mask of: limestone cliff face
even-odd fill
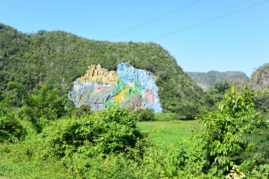
[[[251,85],[253,89],[258,90],[265,90],[269,89],[269,63],[267,64],[266,64],[261,67],[253,73],[251,80]]]
[[[160,101],[158,94],[158,88],[153,77],[152,77],[150,73],[144,70],[135,68],[122,63],[117,65],[117,72],[113,71],[109,71],[103,68],[99,65],[95,65],[89,66],[87,73],[82,77],[73,82],[73,85],[69,91],[68,96],[74,103],[78,107],[84,104],[90,105],[92,110],[100,110],[110,105],[119,105],[134,110],[141,108],[151,108],[155,113],[162,112]]]

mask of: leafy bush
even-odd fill
[[[49,165],[48,170],[53,172],[52,167],[57,168],[61,171],[66,172],[66,176],[71,177],[87,177],[91,176],[96,177],[109,176],[113,178],[116,176],[134,176],[128,172],[128,163],[137,166],[136,161],[141,160],[148,143],[145,139],[145,135],[137,129],[136,124],[138,117],[135,113],[124,109],[112,108],[106,110],[94,112],[90,115],[84,115],[79,118],[63,118],[52,122],[42,130],[41,134],[32,135],[28,136],[26,140],[12,145],[0,146],[0,158],[7,157],[5,160],[10,162],[5,164],[0,163],[0,172],[8,173],[12,176],[25,176],[28,171],[30,176],[33,176],[34,171],[31,171],[33,167],[38,169],[36,171],[40,172],[40,177],[45,175],[49,176],[53,175],[47,172],[38,171]],[[8,168],[16,173],[14,173],[4,169]],[[25,170],[21,173],[18,168]],[[13,160],[6,159],[10,157]],[[59,174],[55,174],[57,177]]]
[[[20,124],[18,120],[16,118],[14,114],[6,109],[5,108],[5,102],[1,101],[3,102],[0,102],[0,143],[1,143],[5,141],[12,142],[18,141],[16,140],[23,138],[25,134],[25,132],[23,128]]]
[[[219,174],[228,174],[231,170],[234,165],[239,165],[243,166],[251,161],[255,160],[254,157],[250,158],[246,157],[242,157],[250,151],[254,149],[254,143],[253,139],[245,137],[250,134],[254,134],[261,128],[265,127],[266,125],[265,121],[261,118],[259,113],[255,111],[253,99],[254,95],[253,91],[246,89],[239,93],[232,87],[230,92],[225,94],[225,101],[220,107],[218,112],[211,113],[205,117],[205,127],[202,133],[201,138],[202,136],[203,149],[205,153],[205,159],[209,162],[205,166],[206,170],[210,170],[212,173]]]
[[[224,96],[226,92],[230,89],[231,85],[228,81],[224,81],[226,82],[219,82],[214,85],[210,90],[206,91],[206,92],[203,96],[203,100],[204,106],[206,106],[208,111],[216,111],[218,107],[217,104],[223,100],[224,100]]]
[[[137,114],[139,118],[139,121],[152,121],[156,120],[153,112],[151,109],[140,109],[136,111]]]
[[[79,107],[80,108],[73,107],[70,109],[69,107],[70,112],[69,110],[69,116],[72,117],[79,118],[85,115],[90,115],[91,113],[91,107],[87,105],[84,104]]]
[[[65,110],[64,111],[66,96],[59,96],[57,87],[55,85],[53,88],[46,84],[39,89],[37,87],[34,91],[34,94],[29,95],[24,101],[24,105],[22,109],[25,116],[31,122],[38,132],[41,132],[43,128],[47,121],[51,120],[55,120],[62,116],[64,114]]]
[[[176,112],[180,117],[181,120],[192,120],[196,119],[196,118],[202,111],[202,106],[200,104],[193,101],[187,101],[183,102],[184,103],[177,105],[179,106]]]
[[[98,112],[96,112],[89,116],[82,116],[81,118],[77,119],[72,118],[68,119],[63,119],[56,122],[52,125],[44,130],[41,135],[47,142],[53,152],[57,156],[61,157],[68,156],[76,152],[81,153],[86,153],[90,157],[99,154],[124,153],[134,154],[134,153],[142,151],[141,145],[143,144],[143,136],[136,127],[136,123],[138,119],[136,115],[133,113],[123,109],[113,108],[108,109],[110,110],[105,110]]]

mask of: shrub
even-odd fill
[[[72,118],[59,120],[49,127],[44,130],[41,135],[47,142],[53,152],[57,156],[62,157],[71,155],[74,153],[85,153],[89,157],[99,154],[125,153],[129,155],[138,154],[142,151],[142,146],[144,137],[139,131],[136,127],[136,123],[138,119],[137,115],[132,112],[123,109],[113,108],[108,109],[110,110],[105,110],[96,112],[89,116],[83,116],[77,119]]]
[[[64,114],[65,100],[66,96],[61,96],[61,97],[57,94],[58,90],[56,86],[52,87],[45,84],[40,89],[36,88],[34,91],[34,94],[28,96],[24,101],[24,105],[22,109],[25,116],[33,125],[36,128],[37,132],[41,132],[45,124],[46,126],[47,121],[51,120],[55,120],[62,116]]]
[[[205,122],[205,126],[203,131],[201,135],[202,139],[203,149],[205,153],[205,158],[208,162],[205,168],[213,173],[217,174],[228,174],[234,165],[242,166],[246,163],[248,163],[255,158],[242,157],[250,151],[254,149],[253,147],[254,141],[247,137],[247,135],[256,133],[258,129],[262,128],[266,125],[265,121],[261,118],[259,113],[255,111],[254,106],[253,97],[254,99],[254,92],[248,89],[243,90],[241,93],[236,92],[235,88],[233,86],[230,92],[225,94],[225,100],[221,106],[220,104],[219,112],[211,113],[204,118]]]
[[[14,114],[9,111],[5,109],[5,104],[4,102],[0,102],[0,143],[5,142],[3,141],[13,142],[17,141],[19,139],[23,138],[25,134],[25,132],[23,128],[20,124],[18,120],[16,118]]]
[[[68,110],[70,111],[67,112],[67,116],[72,117],[79,118],[86,115],[86,116],[91,114],[91,107],[87,105],[84,104],[78,108],[74,107],[70,107]]]
[[[136,111],[137,114],[139,118],[139,121],[152,121],[156,120],[153,112],[151,109],[140,109]]]
[[[179,105],[180,106],[177,110],[176,112],[177,112],[179,116],[180,114],[180,119],[183,120],[195,120],[197,116],[201,113],[202,109],[201,105],[192,101],[185,101],[185,102]]]

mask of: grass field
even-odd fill
[[[148,132],[153,143],[163,145],[174,145],[172,146],[184,145],[187,147],[189,138],[194,135],[199,131],[201,130],[202,126],[202,122],[198,121],[199,120],[191,121],[186,121],[174,120],[172,121],[158,121],[140,122],[138,123],[138,127],[144,132]]]

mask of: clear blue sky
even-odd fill
[[[265,63],[269,63],[269,1],[255,0],[169,0],[136,0],[134,1],[128,0],[19,0],[0,0],[0,22],[14,27],[20,31],[30,33],[34,33],[40,30],[63,30],[89,39],[102,40],[122,41],[145,42],[151,41],[158,43],[168,50],[172,56],[176,58],[178,64],[186,71],[190,71],[205,72],[210,70],[227,71],[244,71],[249,77],[254,70]],[[208,20],[242,8],[248,7],[259,2],[266,2],[262,4],[233,14],[227,15],[222,18],[202,24]],[[140,25],[162,15],[163,17],[145,24],[126,33],[122,33],[127,30]],[[178,32],[159,38],[155,38],[161,35],[178,30]],[[114,38],[110,38],[120,33],[123,34]],[[181,9],[177,11],[171,12],[176,9]],[[181,28],[188,28],[182,31]],[[180,7],[189,6],[182,9]]]

